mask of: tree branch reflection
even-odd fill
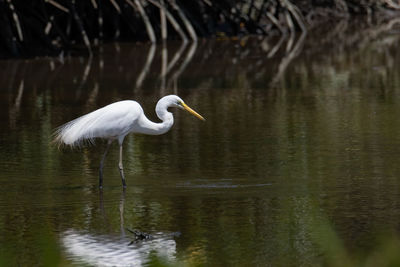
[[[136,84],[136,88],[139,89],[141,88],[144,80],[145,80],[147,73],[148,73],[152,62],[156,51],[156,45],[154,44],[153,43],[150,47],[145,65],[144,65],[142,70],[137,79]]]

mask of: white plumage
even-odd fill
[[[60,144],[64,144],[72,146],[80,146],[86,141],[93,142],[94,138],[115,139],[122,135],[124,136],[130,132],[138,120],[144,113],[142,108],[136,101],[126,100],[113,103],[78,118],[63,125],[56,130],[56,142]]]
[[[78,118],[63,125],[56,129],[54,141],[60,145],[64,144],[72,146],[79,146],[86,142],[93,143],[94,138],[102,138],[108,140],[108,145],[100,164],[99,177],[99,186],[102,187],[102,170],[105,157],[113,140],[118,140],[120,147],[120,157],[119,168],[122,181],[124,188],[126,185],[123,171],[122,158],[122,144],[126,135],[130,133],[138,133],[154,135],[162,134],[168,131],[172,126],[174,121],[172,113],[168,112],[168,107],[177,107],[186,110],[200,119],[204,120],[204,118],[185,104],[182,99],[175,95],[171,95],[163,97],[159,100],[156,106],[156,113],[162,123],[155,123],[151,121],[146,117],[140,104],[135,101],[127,100],[116,102],[94,111]]]

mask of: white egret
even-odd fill
[[[130,133],[138,133],[152,135],[160,135],[166,133],[172,126],[174,121],[173,116],[167,109],[173,107],[184,109],[200,119],[205,120],[203,117],[186,105],[182,99],[175,95],[169,95],[160,99],[157,104],[155,110],[158,117],[162,122],[158,123],[152,122],[146,117],[140,104],[132,100],[126,100],[113,103],[71,121],[57,128],[54,141],[59,144],[64,144],[72,146],[79,146],[86,141],[90,143],[96,138],[101,138],[109,140],[107,146],[100,163],[99,176],[99,187],[102,188],[103,182],[103,167],[104,161],[110,146],[114,140],[118,140],[120,148],[119,161],[119,169],[123,187],[127,187],[123,170],[122,157],[122,146],[125,136]]]

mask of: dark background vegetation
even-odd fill
[[[335,21],[339,19],[351,19],[362,14],[367,16],[370,24],[398,15],[399,5],[395,0],[366,0],[362,1],[340,0],[304,0],[300,1],[276,0],[212,1],[207,0],[197,1],[153,0],[94,0],[86,1],[64,0],[35,0],[31,1],[15,0],[0,0],[0,57],[24,57],[50,55],[54,56],[66,51],[86,50],[90,55],[101,42],[115,41],[145,41],[156,42],[167,39],[181,39],[185,42],[205,37],[240,37],[246,35],[259,35],[266,36],[287,35],[297,31],[305,32],[327,21]]]

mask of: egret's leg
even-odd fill
[[[99,188],[102,188],[103,184],[103,167],[105,159],[109,149],[112,142],[112,140],[109,140],[107,144],[107,146],[100,163],[99,174]]]
[[[120,144],[120,154],[119,165],[118,165],[122,181],[122,184],[124,188],[126,187],[126,183],[123,169],[122,158],[122,144]]]

